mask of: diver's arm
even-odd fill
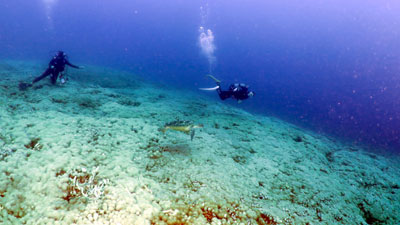
[[[54,64],[55,60],[54,58],[49,62],[48,67],[48,68],[53,69],[54,68]]]
[[[80,67],[72,64],[67,60],[65,60],[66,64],[67,65],[74,68],[78,69],[82,68]]]

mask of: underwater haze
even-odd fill
[[[123,0],[67,0],[0,0],[0,59],[36,60],[45,65],[56,50],[64,50],[72,63],[105,66],[130,71],[148,79],[178,88],[199,92],[198,88],[215,86],[214,82],[204,76],[210,73],[220,79],[224,88],[235,82],[242,82],[250,85],[257,95],[239,105],[232,101],[227,102],[253,112],[277,117],[316,131],[339,137],[347,142],[400,152],[400,2],[393,1],[356,0],[352,1],[336,0],[273,1],[251,0],[218,0],[208,1],[168,0],[141,0],[137,1]],[[218,99],[217,93],[204,91],[203,96]]]

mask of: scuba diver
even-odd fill
[[[72,64],[68,61],[67,56],[63,51],[58,51],[56,54],[49,63],[49,65],[45,72],[40,76],[36,78],[30,83],[23,83],[23,82],[19,84],[19,89],[21,90],[25,90],[29,87],[32,87],[34,83],[35,83],[50,75],[51,82],[53,85],[56,84],[57,79],[60,73],[64,71],[66,65],[78,69],[82,69],[85,67],[80,67]],[[65,79],[61,73],[60,80],[60,81],[63,85],[66,81],[66,77]]]
[[[200,88],[200,90],[205,90],[207,91],[216,90],[221,100],[224,100],[228,98],[232,98],[236,100],[237,100],[238,103],[241,103],[243,99],[244,100],[254,96],[256,94],[252,91],[249,91],[249,86],[245,84],[241,83],[237,83],[233,84],[230,85],[228,90],[225,91],[221,90],[220,83],[222,82],[211,75],[206,75],[215,81],[217,85],[216,87],[210,88]]]

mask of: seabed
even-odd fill
[[[190,93],[146,81],[132,74],[105,68],[90,66],[83,70],[69,70],[70,80],[66,85],[51,86],[48,78],[26,91],[18,91],[18,81],[31,80],[45,69],[45,65],[21,61],[0,61],[0,224],[7,224],[244,224],[400,224],[400,157],[388,157],[376,154],[300,128],[275,118],[258,116],[219,102],[202,97],[200,93]],[[205,126],[197,131],[192,142],[186,133],[168,131],[164,134],[158,130],[165,124],[176,119],[189,120]]]

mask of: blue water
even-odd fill
[[[400,3],[393,1],[356,0],[352,1],[336,0],[306,0],[299,2],[292,1],[232,0],[194,1],[182,0],[142,0],[138,1],[124,0],[70,0],[66,1],[56,0],[0,0],[0,59],[21,59],[42,61],[44,66],[54,51],[62,49],[68,52],[71,63],[104,65],[131,71],[155,81],[196,91],[198,87],[211,87],[214,83],[203,75],[209,73],[209,64],[206,57],[201,53],[198,41],[200,26],[211,29],[215,38],[215,62],[212,66],[212,74],[223,80],[223,84],[227,86],[232,82],[246,82],[256,93],[256,97],[247,101],[239,106],[250,111],[268,115],[273,115],[316,131],[338,136],[350,142],[400,151],[400,12]],[[212,98],[219,99],[215,93],[202,93]]]

